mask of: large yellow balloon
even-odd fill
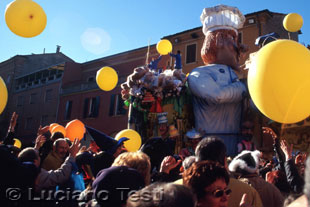
[[[161,40],[157,43],[156,48],[159,54],[164,55],[166,55],[172,51],[172,45],[170,41],[166,39],[163,39]]]
[[[141,139],[141,135],[140,137],[139,133],[134,130],[130,129],[126,129],[121,131],[116,135],[115,139],[118,140],[123,137],[130,139],[124,142],[124,146],[129,152],[133,152],[138,151],[141,146],[142,142]]]
[[[46,26],[47,20],[46,14],[40,5],[35,2],[31,0],[16,0],[7,5],[5,13],[5,20],[7,25],[12,32],[19,36],[24,37],[30,38],[39,35],[43,31]]]
[[[272,120],[282,123],[296,123],[308,117],[310,113],[310,51],[302,45],[292,40],[277,40],[265,46],[257,52],[255,63],[250,68],[248,74],[248,81],[249,91],[254,103],[261,112]]]
[[[8,98],[8,93],[6,85],[3,79],[0,76],[0,114],[2,113],[6,106]]]
[[[97,71],[96,80],[97,84],[99,87],[101,89],[105,91],[110,91],[114,89],[118,82],[118,76],[116,72],[113,68],[109,67],[106,66]]]
[[[16,138],[12,139],[14,140],[14,146],[20,149],[21,149],[22,144],[20,140]]]
[[[291,13],[287,15],[286,15],[283,21],[283,25],[286,30],[290,32],[296,32],[300,30],[303,24],[303,20],[302,16],[296,13]]]

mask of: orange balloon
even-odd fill
[[[66,129],[61,125],[57,125],[53,127],[51,131],[51,133],[60,132],[64,135],[65,138],[66,134]]]
[[[49,130],[52,134],[52,129],[56,126],[60,125],[56,123],[53,123],[49,125]]]
[[[68,123],[67,124],[65,128],[66,130],[66,137],[70,139],[72,141],[74,141],[75,138],[78,138],[80,141],[84,136],[85,130],[86,132],[85,126],[80,120],[76,119],[74,120],[73,120]]]

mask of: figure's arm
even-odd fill
[[[176,58],[176,55],[172,53],[169,53],[170,56]]]
[[[189,87],[191,91],[194,95],[203,99],[209,103],[210,104],[214,104],[231,103],[241,101],[246,92],[246,89],[244,84],[236,79],[236,81],[231,83],[231,84],[224,86],[219,86],[213,78],[208,74],[198,74],[200,73],[196,71],[191,73],[191,74],[188,78]]]

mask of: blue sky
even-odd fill
[[[8,0],[0,0],[0,6],[1,15],[0,22],[0,62],[8,59],[18,54],[25,55],[33,53],[38,54],[43,53],[44,47],[46,53],[51,53],[56,51],[56,45],[60,45],[62,52],[77,62],[84,62],[148,45],[149,40],[151,44],[157,43],[161,37],[173,34],[196,27],[201,26],[199,18],[203,8],[223,4],[238,7],[244,15],[245,14],[267,9],[273,12],[285,13],[289,13],[293,12],[298,13],[303,17],[304,23],[302,29],[303,34],[299,36],[300,43],[310,44],[310,23],[309,0],[283,0],[279,1],[263,0],[221,0],[169,0],[100,0],[34,0],[43,7],[47,16],[47,25],[44,31],[39,36],[32,38],[24,38],[17,36],[10,31],[6,25],[4,17],[6,6],[12,1]]]

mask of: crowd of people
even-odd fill
[[[227,150],[223,141],[215,136],[197,137],[197,133],[191,131],[189,137],[197,141],[192,143],[189,148],[193,153],[183,149],[178,155],[171,151],[167,137],[149,138],[137,152],[126,152],[124,144],[128,139],[124,138],[117,141],[98,143],[92,140],[89,147],[81,146],[79,139],[71,141],[58,132],[50,134],[49,127],[40,127],[33,147],[21,149],[14,147],[14,130],[18,116],[14,112],[7,135],[0,146],[0,157],[3,168],[0,172],[1,186],[0,197],[1,206],[58,206],[147,207],[175,207],[179,206],[190,207],[198,206],[217,207],[279,207],[293,205],[292,202],[299,202],[298,206],[307,206],[307,198],[309,198],[309,177],[305,172],[310,170],[310,165],[306,165],[306,153],[300,153],[293,158],[292,153],[292,146],[288,145],[284,139],[280,139],[270,128],[264,128],[265,132],[272,133],[274,140],[274,158],[270,160],[263,160],[261,152],[251,145],[239,145],[239,154],[234,157],[227,157]],[[100,132],[87,127],[89,133]],[[251,130],[244,130],[244,135],[251,134]],[[246,124],[247,129],[252,125]]]

